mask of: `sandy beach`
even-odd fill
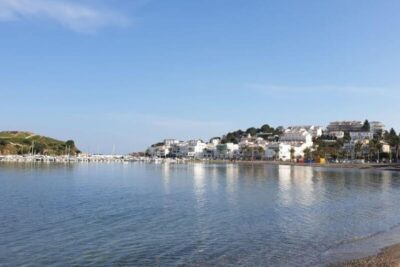
[[[350,261],[338,264],[331,265],[331,267],[400,267],[400,243],[383,249],[382,248],[381,252],[376,255],[360,259]]]

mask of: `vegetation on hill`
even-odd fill
[[[347,148],[343,145],[350,142],[351,140],[349,133],[346,133],[343,139],[339,139],[335,137],[324,135],[314,139],[314,147],[313,156],[318,158],[341,159],[352,157],[356,159],[364,159],[370,161],[377,161],[385,159],[398,162],[400,157],[400,137],[393,128],[388,131],[375,133],[372,139],[368,143],[368,145],[364,145],[360,142],[357,142],[353,147]],[[383,144],[388,144],[390,147],[389,152],[382,152]],[[366,131],[370,129],[368,121],[366,121],[363,126]]]
[[[9,131],[0,132],[0,155],[13,154],[27,154],[31,153],[35,154],[52,155],[63,155],[67,154],[74,155],[80,153],[73,140],[69,140],[65,142],[48,137],[37,135],[33,133],[29,132]]]
[[[236,144],[240,142],[241,138],[250,135],[254,137],[254,136],[258,136],[266,140],[272,140],[276,137],[274,136],[278,136],[282,134],[284,128],[281,126],[274,128],[267,124],[265,124],[259,128],[251,127],[244,131],[243,130],[239,130],[232,132],[230,132],[223,136],[221,140],[222,143],[234,143]]]

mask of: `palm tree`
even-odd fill
[[[399,159],[400,149],[400,133],[398,137],[397,138],[396,156],[396,161],[397,163]]]
[[[295,150],[294,148],[291,148],[290,151],[291,160],[294,161],[294,160],[295,156],[294,158]]]
[[[257,149],[257,158],[259,159],[263,159],[263,158],[265,154],[265,149],[263,147],[259,146]]]
[[[305,159],[309,160],[308,159],[310,158],[311,150],[310,148],[305,148],[303,152],[304,154]]]
[[[383,146],[381,142],[379,142],[376,144],[377,156],[377,161],[380,162],[380,154]]]
[[[362,143],[358,141],[355,145],[354,148],[355,158],[357,159],[362,147]]]
[[[388,132],[386,131],[384,135],[384,140],[390,145],[391,149],[391,151],[395,151],[395,159],[397,162],[399,157],[400,143],[400,138],[397,134],[395,130],[393,128]]]

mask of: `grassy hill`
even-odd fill
[[[33,133],[29,132],[11,131],[4,131],[0,133],[0,155],[11,154],[27,154],[32,152],[36,154],[53,155],[63,155],[67,153],[72,155],[76,154],[80,152],[75,146],[74,141],[70,140],[65,142],[48,137],[37,135]]]

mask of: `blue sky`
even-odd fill
[[[387,125],[400,130],[399,104],[400,100],[400,32],[400,1],[337,0],[331,1],[203,0],[199,1],[157,0],[86,0],[0,0],[0,94],[3,100],[0,106],[1,117],[0,130],[26,130],[63,139],[74,139],[81,149],[91,152],[111,153],[114,144],[118,153],[125,153],[143,149],[148,145],[164,138],[208,138],[234,130],[268,123],[272,125],[313,124],[326,125],[330,120],[361,119],[381,120]]]

